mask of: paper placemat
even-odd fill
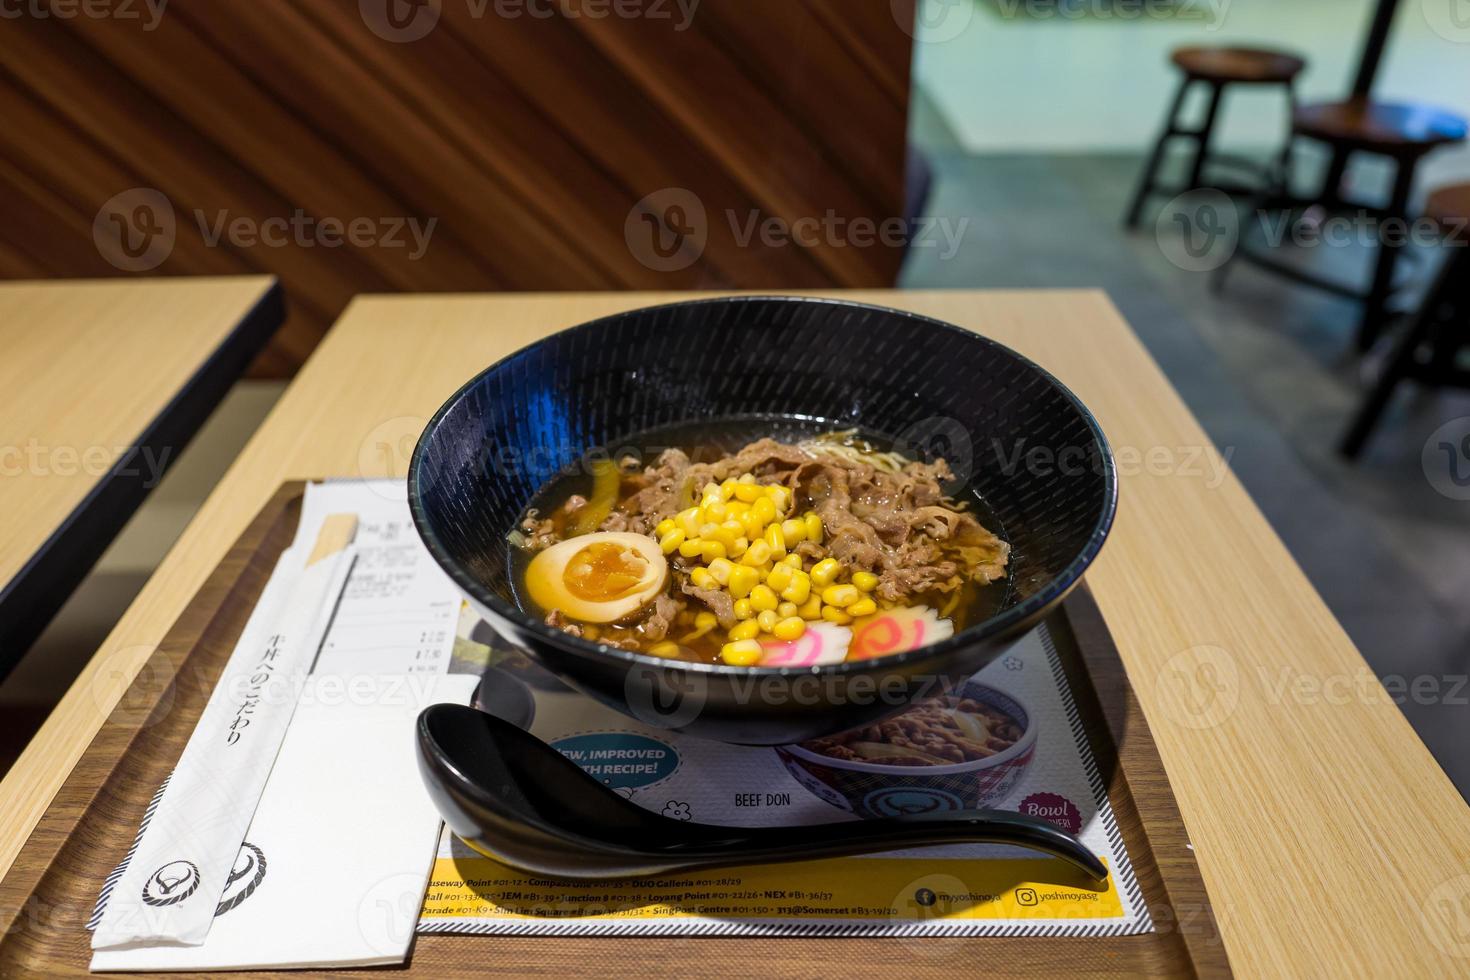
[[[418,928],[418,932],[523,935],[806,935],[1103,936],[1140,934],[1153,929],[1055,647],[1044,625],[964,685],[963,693],[1024,723],[1024,734],[1012,748],[963,773],[926,775],[921,767],[882,766],[880,772],[855,773],[823,765],[820,753],[727,745],[650,727],[577,694],[504,645],[466,608],[462,613],[450,671],[476,672],[493,664],[497,683],[524,684],[534,692],[535,716],[529,730],[630,800],[669,817],[738,826],[791,825],[852,820],[909,810],[955,809],[976,804],[1040,815],[1081,836],[1112,871],[1105,887],[1085,886],[1064,862],[1022,849],[996,845],[955,845],[789,864],[743,867],[620,882],[568,882],[531,876],[484,857],[444,831]]]

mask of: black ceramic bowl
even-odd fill
[[[512,354],[472,379],[434,415],[415,449],[407,481],[413,520],[429,551],[486,620],[510,642],[585,694],[648,723],[726,742],[783,745],[833,733],[894,713],[942,684],[958,683],[996,658],[1059,603],[1099,552],[1114,515],[1117,489],[1113,460],[1103,435],[1089,411],[1047,372],[1004,346],[953,325],[890,309],[822,299],[746,297],[695,301],[631,311],[566,330]],[[893,439],[914,456],[945,455],[978,493],[1013,550],[1010,577],[998,613],[940,643],[891,656],[818,668],[738,668],[673,661],[598,645],[552,628],[518,608],[510,579],[508,537],[539,488],[591,448],[630,445],[637,434],[681,423],[779,417],[825,428],[852,428]]]

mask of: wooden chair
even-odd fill
[[[1456,353],[1468,340],[1466,328],[1470,315],[1470,182],[1440,188],[1428,196],[1424,214],[1434,222],[1444,236],[1446,254],[1443,265],[1403,334],[1398,339],[1377,381],[1365,397],[1339,448],[1341,453],[1350,460],[1358,456],[1399,383],[1407,378],[1428,384],[1470,387],[1470,372],[1455,366]]]
[[[1170,59],[1183,74],[1162,131],[1154,144],[1124,218],[1125,228],[1136,229],[1148,198],[1156,194],[1176,195],[1204,186],[1205,167],[1211,163],[1226,163],[1240,169],[1258,173],[1260,167],[1254,162],[1222,154],[1210,154],[1209,145],[1225,90],[1229,85],[1281,85],[1285,90],[1289,104],[1295,106],[1293,82],[1306,63],[1293,55],[1271,50],[1241,47],[1188,47],[1175,50]],[[1157,175],[1170,140],[1181,137],[1194,141],[1194,154],[1187,182],[1182,186],[1163,188],[1157,184]],[[1179,118],[1188,91],[1198,83],[1208,87],[1209,97],[1204,120],[1198,128],[1185,128]],[[1224,191],[1253,193],[1255,189],[1227,183],[1209,184]]]
[[[1292,137],[1313,140],[1333,150],[1333,157],[1320,190],[1312,197],[1295,196],[1285,184],[1252,201],[1252,213],[1294,211],[1317,205],[1332,213],[1354,212],[1380,220],[1408,221],[1408,204],[1418,163],[1432,150],[1466,139],[1466,121],[1454,114],[1423,106],[1381,103],[1364,97],[1300,107],[1294,111]],[[1370,348],[1379,334],[1394,287],[1393,276],[1402,241],[1380,238],[1372,282],[1366,290],[1284,264],[1263,251],[1257,251],[1244,234],[1231,259],[1216,271],[1215,288],[1220,288],[1233,262],[1244,261],[1299,283],[1364,303],[1357,331],[1357,344],[1360,351]],[[1395,166],[1395,180],[1386,206],[1345,199],[1340,188],[1347,163],[1354,154],[1370,154],[1389,159]]]

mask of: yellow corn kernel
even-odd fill
[[[790,616],[780,620],[770,631],[776,638],[788,642],[799,639],[804,633],[807,626],[802,619],[796,616]]]
[[[701,550],[701,556],[706,563],[710,563],[718,559],[724,559],[726,555],[726,546],[717,540],[703,540]]]
[[[751,666],[758,663],[763,654],[763,649],[758,641],[752,638],[728,643],[721,648],[721,658],[725,664],[733,666]]]
[[[759,583],[759,574],[756,569],[743,564],[732,566],[727,585],[732,596],[738,599],[744,598],[750,595],[752,590]]]
[[[701,491],[701,495],[706,498],[712,497],[718,499],[721,497],[721,489],[720,485],[713,482],[709,482],[702,486]]]
[[[877,603],[870,597],[865,597],[847,606],[845,610],[848,614],[856,618],[872,615],[877,612]]]
[[[787,547],[784,535],[781,528],[778,524],[770,523],[765,530],[764,539],[772,550],[773,556],[784,557],[787,551]]]
[[[803,517],[806,533],[806,539],[816,543],[820,543],[823,535],[823,527],[821,519],[815,512],[807,512]]]
[[[734,489],[734,495],[736,499],[748,503],[753,503],[763,496],[763,489],[759,486],[753,483],[738,482]]]
[[[767,610],[774,611],[779,604],[776,594],[768,585],[764,584],[755,585],[749,595],[749,599],[753,608],[758,612]]]
[[[737,500],[732,500],[725,504],[727,515],[737,519],[742,515],[748,513],[751,505]]]
[[[666,518],[658,523],[654,530],[655,537],[661,539],[666,535],[675,530],[677,526],[672,518]]]
[[[718,584],[723,586],[728,584],[730,573],[733,567],[732,563],[724,557],[716,557],[708,563],[709,573]]]
[[[738,623],[727,632],[731,642],[748,639],[752,639],[760,633],[760,627],[756,619],[747,619]]]
[[[743,598],[733,602],[733,609],[735,617],[740,620],[748,620],[754,618],[755,612],[748,598]]]
[[[756,477],[751,473],[746,472],[737,478],[737,484],[756,484]]]
[[[803,564],[802,557],[798,554],[792,553],[782,559],[782,563],[787,565],[796,570],[802,570]]]
[[[812,583],[820,588],[824,588],[832,584],[836,579],[841,570],[841,566],[835,559],[827,558],[816,563],[809,573]]]
[[[799,605],[807,601],[812,589],[812,579],[808,573],[799,571],[793,569],[791,575],[791,581],[780,593],[782,598],[795,603]]]
[[[676,524],[684,530],[690,536],[697,535],[701,521],[698,507],[691,507],[679,513],[675,519]]]
[[[798,607],[796,603],[788,600],[780,602],[777,608],[778,615],[783,619],[790,618],[798,615]]]
[[[774,628],[779,620],[778,613],[774,610],[767,609],[759,612],[756,617],[756,621],[762,632],[767,633],[772,633]]]
[[[738,558],[744,554],[748,547],[748,540],[745,536],[741,535],[727,545],[727,549],[730,556]]]
[[[697,628],[705,629],[712,628],[717,624],[717,617],[713,612],[707,611],[701,611],[695,615],[694,623]]]
[[[800,519],[786,519],[781,522],[780,527],[789,547],[805,539],[806,526],[804,521]]]
[[[686,538],[683,542],[678,545],[678,551],[681,556],[688,558],[698,557],[702,554],[703,542],[697,538]]]
[[[732,478],[722,481],[719,485],[719,492],[721,499],[726,501],[730,500],[733,494],[736,481]]]
[[[821,618],[822,604],[819,596],[813,593],[805,602],[798,604],[798,615],[805,620],[816,620]]]
[[[824,604],[845,608],[858,601],[863,596],[855,586],[844,584],[840,585],[832,585],[824,589],[821,594]]]
[[[717,537],[720,525],[713,522],[706,521],[701,523],[696,536],[702,538],[713,538]]]
[[[724,521],[727,517],[727,509],[724,503],[717,497],[701,507],[702,518],[707,522],[718,524]]]
[[[761,566],[772,557],[770,545],[763,540],[754,540],[740,558],[741,564],[752,566]]]
[[[852,623],[852,617],[843,610],[832,606],[824,606],[821,611],[821,617],[826,621],[831,622],[837,625],[846,625]]]
[[[790,489],[782,485],[772,485],[766,488],[769,495],[778,512],[785,512],[789,507],[792,497],[792,493]]]
[[[665,641],[655,644],[649,648],[649,652],[657,656],[668,657],[678,656],[679,650],[679,645],[672,641]]]
[[[690,578],[694,585],[703,589],[715,589],[719,587],[719,584],[708,569],[703,567],[695,567],[690,574]]]
[[[871,592],[876,588],[879,583],[879,576],[870,572],[864,571],[856,571],[851,577],[852,584],[863,592]]]
[[[776,592],[782,592],[787,588],[792,580],[794,573],[789,566],[782,564],[777,564],[768,573],[765,580],[767,585]]]
[[[661,550],[665,554],[671,554],[685,542],[686,538],[686,532],[681,528],[677,528],[662,535],[659,540]]]
[[[721,525],[716,536],[728,543],[745,534],[745,528],[743,522],[736,518],[727,518]]]
[[[760,523],[753,511],[740,515],[739,519],[742,526],[742,533],[752,539],[760,538],[764,530],[764,525]]]
[[[750,514],[763,525],[768,524],[776,519],[776,508],[774,502],[767,496],[763,495],[752,502]]]

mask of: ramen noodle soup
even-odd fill
[[[665,448],[617,453],[556,477],[538,494],[510,539],[514,587],[521,606],[555,628],[597,643],[661,657],[732,666],[812,667],[882,656],[933,643],[991,615],[1004,603],[1009,549],[978,497],[953,498],[944,489],[955,480],[944,458],[922,463],[883,449],[855,432],[796,433],[736,442],[735,430],[706,425],[697,430],[672,430],[636,444]]]
[[[951,695],[925,699],[896,717],[867,727],[804,743],[803,747],[815,753],[837,759],[883,765],[913,767],[951,765],[981,760],[1005,751],[1022,738],[1023,730],[1017,720],[977,700]]]

